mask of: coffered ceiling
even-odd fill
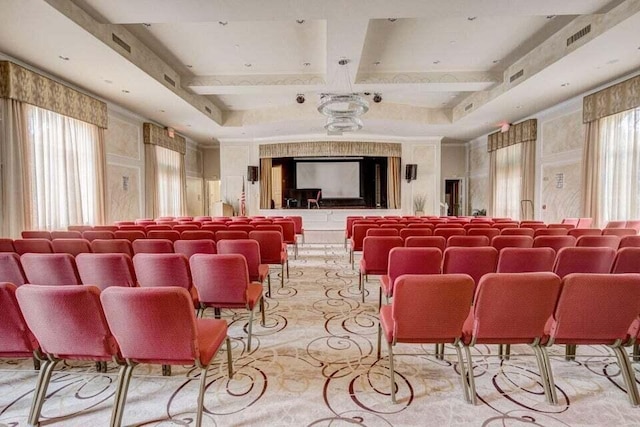
[[[0,52],[40,69],[176,130],[205,145],[221,140],[256,138],[288,138],[317,139],[325,137],[324,118],[316,110],[320,92],[351,91],[366,94],[372,106],[363,117],[364,128],[348,138],[440,136],[464,141],[496,129],[501,122],[513,122],[583,92],[640,69],[640,0],[484,0],[393,0],[269,0],[1,0]],[[382,102],[373,103],[373,93],[381,94]],[[306,102],[297,104],[296,95],[303,94]],[[350,60],[346,67],[337,65],[342,58]]]

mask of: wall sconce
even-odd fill
[[[417,164],[406,164],[405,171],[405,178],[409,184],[412,180],[416,180],[417,176]]]
[[[247,173],[247,180],[251,182],[253,184],[257,181],[259,180],[259,170],[258,166],[248,166]]]
[[[167,134],[171,139],[175,138],[175,130],[173,128],[169,127],[166,128]]]

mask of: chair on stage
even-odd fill
[[[322,192],[323,191],[319,190],[315,198],[311,198],[307,199],[308,209],[310,209],[313,203],[319,210],[319,202],[321,198],[321,194]]]

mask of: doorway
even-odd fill
[[[448,206],[447,215],[450,216],[458,216],[462,215],[462,181],[459,179],[445,179],[445,202]]]

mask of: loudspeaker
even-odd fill
[[[413,180],[416,180],[417,176],[417,164],[406,164],[405,173],[405,179],[409,182]]]
[[[259,170],[258,166],[248,166],[247,173],[247,180],[249,181],[253,184],[255,182],[259,180]]]

